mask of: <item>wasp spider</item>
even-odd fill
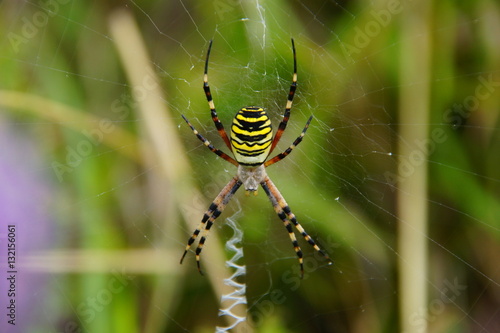
[[[275,211],[284,224],[299,260],[301,275],[303,277],[303,255],[292,228],[292,223],[308,243],[331,263],[329,256],[321,249],[298,222],[282,195],[267,175],[265,168],[285,158],[302,140],[312,119],[311,115],[301,133],[285,151],[268,160],[267,159],[278,143],[287,125],[297,84],[297,71],[295,46],[292,38],[292,46],[294,65],[294,71],[283,118],[274,137],[269,117],[263,108],[254,106],[247,106],[238,111],[232,123],[230,137],[226,132],[223,125],[218,118],[208,82],[208,65],[212,42],[210,42],[206,58],[204,74],[204,90],[211,112],[212,119],[219,133],[226,145],[233,154],[234,159],[215,147],[197,131],[183,114],[183,118],[200,141],[214,153],[238,168],[236,176],[225,186],[206,211],[199,225],[189,239],[183,255],[180,261],[181,264],[191,246],[203,229],[202,234],[195,252],[198,270],[203,275],[200,266],[200,254],[212,225],[222,212],[236,191],[243,185],[247,195],[251,192],[257,195],[258,185],[262,186],[273,206]]]

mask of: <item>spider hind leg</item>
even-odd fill
[[[222,190],[204,214],[202,220],[191,236],[188,240],[185,250],[179,263],[182,264],[184,258],[201,231],[203,232],[195,252],[198,270],[201,275],[204,275],[201,269],[200,260],[201,252],[210,230],[215,221],[220,215],[232,197],[242,184],[238,177],[234,177]]]
[[[268,196],[278,216],[283,222],[291,240],[299,261],[301,274],[302,279],[304,275],[303,258],[303,254],[294,233],[290,223],[291,222],[309,244],[319,253],[328,260],[329,264],[333,263],[327,253],[320,248],[312,238],[304,229],[297,220],[295,216],[279,191],[269,177],[266,177],[261,183],[261,185]]]

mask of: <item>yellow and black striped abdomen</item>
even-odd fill
[[[270,152],[273,134],[270,120],[265,110],[259,107],[243,107],[236,115],[232,122],[230,140],[234,156],[238,163],[245,166],[256,166],[264,163]]]

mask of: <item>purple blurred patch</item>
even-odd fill
[[[26,267],[22,267],[23,260],[28,256],[36,254],[43,250],[49,249],[53,243],[54,219],[51,212],[54,205],[52,188],[47,173],[51,170],[44,167],[43,160],[38,148],[38,141],[23,130],[23,126],[18,124],[13,125],[0,118],[0,282],[0,332],[29,332],[32,327],[50,327],[48,284],[49,276],[45,273],[35,272]],[[15,225],[15,263],[13,268],[7,265],[8,247],[8,225]],[[11,299],[15,300],[15,326],[9,323],[12,318]],[[12,291],[10,282],[14,281],[15,290]],[[7,273],[13,269],[16,273]]]

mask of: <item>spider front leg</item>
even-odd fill
[[[198,271],[203,275],[200,264],[200,255],[204,244],[211,228],[213,224],[222,212],[232,197],[242,184],[238,177],[234,177],[222,190],[204,214],[202,220],[189,239],[184,252],[179,263],[182,264],[184,258],[201,231],[203,229],[203,233],[198,244],[195,254],[196,258]]]
[[[292,45],[293,56],[294,66],[294,72],[292,77],[292,81],[289,92],[287,97],[287,101],[283,118],[279,125],[271,146],[270,152],[272,152],[278,143],[287,125],[289,119],[292,106],[293,100],[297,86],[297,64],[295,47],[293,38],[291,39]]]
[[[266,178],[262,181],[261,185],[266,193],[272,204],[276,213],[283,222],[287,230],[293,246],[299,260],[302,279],[304,274],[303,261],[303,254],[291,226],[290,221],[309,244],[332,264],[332,261],[326,252],[324,252],[308,234],[298,222],[294,214],[292,213],[290,208],[281,194],[270,178],[266,176]]]
[[[264,163],[264,166],[267,167],[283,159],[290,154],[295,147],[302,142],[302,141],[311,122],[313,118],[312,114],[306,123],[306,124],[301,133],[287,149],[283,152],[277,155],[273,158],[269,160]]]
[[[209,43],[209,47],[207,53],[205,64],[203,83],[203,87],[206,97],[211,113],[212,119],[217,129],[219,134],[229,149],[232,150],[229,138],[225,130],[223,125],[218,118],[212,96],[208,82],[208,66],[211,48],[212,46],[212,39]]]
[[[239,165],[234,159],[220,150],[214,147],[204,136],[199,133],[184,115],[181,115],[193,132],[202,143],[209,149],[217,155],[234,165],[237,166]]]

